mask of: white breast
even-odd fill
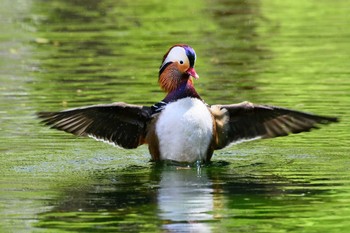
[[[192,162],[205,160],[208,148],[211,142],[213,133],[213,122],[211,114],[205,104],[201,100],[194,98],[190,98],[188,97],[166,105],[165,109],[162,111],[156,124],[156,132],[159,142],[160,155],[162,160],[172,160],[182,162]]]

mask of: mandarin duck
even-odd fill
[[[110,143],[128,149],[135,148],[143,144],[147,144],[153,161],[169,160],[179,162],[210,162],[214,151],[224,148],[232,144],[250,140],[285,136],[292,133],[299,133],[316,128],[320,125],[339,121],[336,117],[321,116],[274,106],[255,104],[248,102],[226,105],[209,105],[205,103],[195,89],[193,79],[198,79],[199,77],[195,70],[196,53],[190,46],[183,44],[178,44],[171,47],[164,56],[159,71],[159,85],[167,94],[163,100],[151,106],[134,105],[121,102],[109,104],[95,105],[56,112],[37,112],[38,117],[42,119],[43,123],[53,128],[80,136],[87,136]]]

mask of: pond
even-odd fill
[[[153,1],[71,0],[1,0],[0,19],[0,106],[0,232],[264,232],[350,232],[350,123],[350,65],[350,18],[348,1],[236,0]],[[152,163],[146,145],[129,151],[86,138],[80,138],[44,127],[34,115],[39,111],[54,111],[81,106],[117,102],[145,105],[151,105],[165,97],[157,84],[158,70],[162,57],[169,47],[177,43],[187,43],[195,49],[197,54],[196,70],[200,76],[194,86],[208,104],[226,104],[247,101],[280,106],[318,114],[340,117],[340,122],[310,132],[273,139],[247,142],[215,152],[211,164],[199,168],[193,167],[185,169],[174,166],[159,166]]]

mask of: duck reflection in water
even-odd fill
[[[213,230],[217,232],[217,228],[227,232],[229,226],[221,225],[225,222],[232,226],[232,218],[252,218],[245,215],[249,209],[251,214],[254,209],[263,207],[274,210],[277,205],[280,209],[287,207],[292,203],[284,201],[287,194],[293,197],[308,193],[308,199],[296,198],[291,205],[304,204],[313,205],[320,196],[329,191],[326,187],[320,186],[318,190],[313,184],[306,180],[302,182],[277,176],[254,176],[249,172],[253,166],[235,168],[240,170],[239,175],[233,172],[227,173],[227,163],[216,163],[213,165],[202,167],[199,173],[197,168],[179,169],[174,166],[154,166],[152,170],[148,167],[129,167],[125,169],[94,171],[91,177],[83,179],[63,190],[56,190],[59,194],[57,198],[50,201],[52,209],[39,215],[37,227],[49,229],[90,231],[94,229],[122,232],[126,231],[141,232],[157,231],[162,230],[166,232],[209,232]],[[260,164],[253,167],[259,170]],[[242,171],[246,171],[247,175],[242,175]]]
[[[220,203],[220,199],[214,201],[214,193],[213,184],[205,169],[187,168],[179,168],[175,166],[163,166],[155,165],[154,169],[135,167],[127,168],[127,171],[94,171],[92,178],[87,184],[80,183],[58,191],[62,193],[57,200],[52,200],[52,209],[39,215],[39,221],[38,226],[47,229],[58,229],[62,230],[80,229],[85,232],[93,226],[101,230],[105,229],[114,229],[118,231],[128,231],[132,229],[136,232],[149,231],[147,227],[151,224],[155,229],[161,229],[166,232],[211,232],[211,224],[214,219],[215,206]],[[87,223],[86,227],[82,222]]]
[[[160,218],[164,220],[164,229],[170,232],[210,232],[210,227],[206,222],[214,219],[213,212],[215,207],[213,194],[214,192],[212,182],[208,178],[206,172],[203,172],[199,169],[181,169],[177,168],[164,170],[161,178],[157,198]]]

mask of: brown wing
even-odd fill
[[[258,105],[247,102],[241,102],[243,103],[230,105],[215,105],[211,106],[211,110],[216,120],[217,135],[216,136],[216,145],[215,149],[220,149],[232,143],[261,138],[271,138],[281,136],[285,136],[291,133],[298,133],[311,130],[313,128],[318,128],[317,125],[322,124],[326,124],[339,121],[334,117],[325,117],[278,107],[263,105]]]
[[[146,125],[150,118],[151,113],[151,109],[147,107],[122,103],[113,103],[115,104],[101,105],[97,105],[67,110],[59,112],[41,112],[37,113],[38,117],[41,118],[43,123],[56,129],[61,130],[80,136],[90,136],[100,140],[104,140],[125,148],[135,148],[144,143]]]

